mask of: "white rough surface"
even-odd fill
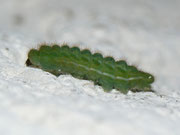
[[[0,95],[0,135],[93,135],[176,135],[180,135],[180,59],[180,13],[180,0],[153,0],[149,1],[141,0],[63,0],[1,0],[0,9]],[[77,44],[82,48],[90,48],[93,52],[98,51],[102,52],[105,56],[110,55],[118,59],[127,59],[128,63],[136,65],[140,68],[155,75],[156,80],[153,86],[156,93],[129,93],[124,95],[114,90],[109,93],[105,93],[100,86],[95,86],[89,81],[79,80],[67,75],[61,76],[57,78],[50,74],[37,69],[29,68],[24,65],[27,58],[27,53],[30,48],[37,47],[37,44],[43,42],[56,42],[61,43],[66,42],[72,45]]]

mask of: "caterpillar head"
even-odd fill
[[[31,50],[30,50],[28,54],[28,58],[26,62],[26,65],[32,67],[39,67],[40,66],[39,57],[39,52],[37,50],[33,49]]]

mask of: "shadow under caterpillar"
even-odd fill
[[[139,70],[134,66],[129,66],[124,60],[116,61],[111,57],[103,57],[100,53],[96,53],[92,54],[88,49],[81,50],[77,47],[70,47],[67,45],[60,46],[56,45],[49,46],[45,44],[40,46],[39,50],[31,49],[28,54],[28,58],[25,65],[32,67],[39,68],[43,70],[51,73],[57,76],[64,74],[70,74],[76,78],[88,80],[92,80],[95,84],[101,86],[105,91],[109,91],[115,89],[123,93],[127,93],[130,90],[134,92],[146,91],[153,92],[151,85],[154,81],[154,77],[150,74]]]

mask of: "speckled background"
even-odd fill
[[[180,121],[180,45],[180,13],[180,0],[153,0],[149,1],[143,0],[53,0],[0,0],[0,100],[0,134],[5,135],[32,135],[36,134],[41,135],[103,135],[133,135],[179,135],[180,131],[179,127]],[[76,45],[82,48],[88,48],[93,52],[99,51],[105,56],[112,56],[116,59],[126,59],[129,64],[135,65],[140,69],[152,73],[156,78],[153,88],[157,93],[135,93],[129,92],[126,96],[114,90],[109,93],[105,93],[101,87],[95,85],[90,81],[80,80],[76,79],[69,75],[64,75],[57,78],[50,74],[37,69],[28,68],[24,64],[27,58],[27,52],[32,48],[43,42],[51,43],[54,42],[61,44],[65,42],[71,46]]]

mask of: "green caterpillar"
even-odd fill
[[[154,77],[150,74],[142,71],[139,71],[136,67],[127,65],[127,64],[124,60],[116,61],[111,57],[103,57],[100,53],[96,53],[92,54],[89,50],[85,49],[86,50],[81,50],[77,47],[71,47],[71,48],[67,45],[60,46],[56,45],[49,46],[45,44],[40,46],[39,50],[31,49],[28,54],[28,58],[26,62],[27,66],[35,67],[51,73],[57,76],[64,74],[70,74],[75,77],[80,79],[91,80],[97,85],[100,85],[105,91],[109,91],[115,89],[122,92],[122,93],[126,93],[130,90],[134,92],[145,91],[152,91],[151,85],[154,81]]]

